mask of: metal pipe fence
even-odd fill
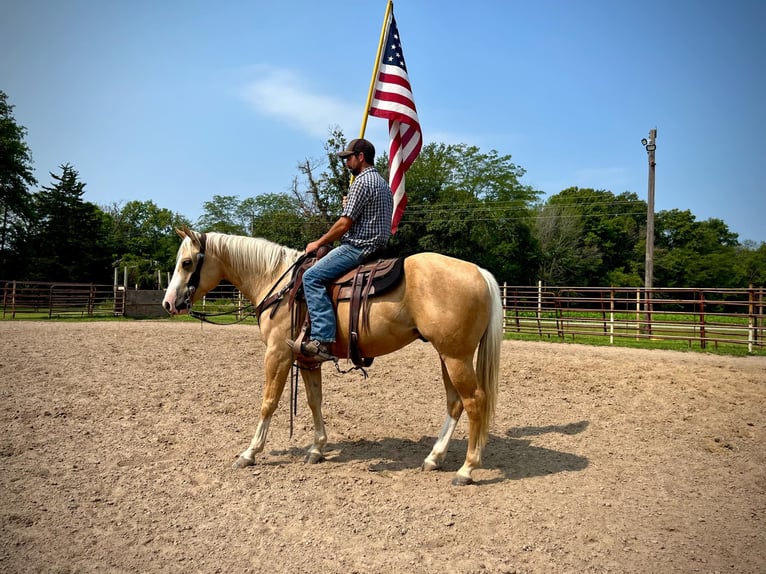
[[[124,314],[125,298],[123,288],[111,285],[14,281],[2,281],[0,285],[2,292],[2,318],[19,318],[25,316],[29,318],[101,317],[121,316]]]
[[[763,350],[766,344],[766,300],[764,287],[752,287],[744,289],[608,288],[510,286],[504,283],[500,286],[504,305],[504,333],[544,338],[573,339],[589,337],[605,338],[612,344],[621,339],[683,341],[690,347],[696,345],[703,349],[720,344],[746,345],[750,353],[755,349]],[[3,318],[35,317],[40,318],[125,316],[125,289],[121,286],[109,285],[1,281]],[[243,308],[248,302],[233,285],[224,284],[209,292],[196,306],[207,312],[224,312]]]
[[[598,288],[509,286],[505,283],[501,287],[505,311],[504,332],[552,338],[603,337],[613,343],[618,339],[685,341],[691,347],[696,344],[703,349],[720,344],[747,345],[749,352],[763,348],[766,331],[764,288],[731,289],[623,288]]]

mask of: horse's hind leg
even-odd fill
[[[422,469],[428,471],[441,468],[447,452],[448,446],[460,417],[463,411],[463,405],[461,399],[452,382],[443,359],[440,358],[441,362],[442,375],[446,393],[447,405],[447,411],[446,418],[431,452],[423,462]]]
[[[471,473],[475,469],[480,467],[482,450],[481,433],[483,426],[483,417],[485,396],[478,386],[477,376],[473,365],[472,356],[461,358],[444,357],[443,362],[454,388],[459,395],[469,420],[469,431],[468,444],[465,461],[452,481],[453,485],[465,485],[473,483]]]

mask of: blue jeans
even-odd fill
[[[332,250],[304,273],[303,278],[303,286],[311,323],[311,339],[317,339],[322,342],[336,342],[336,314],[326,288],[327,283],[361,264],[366,258],[362,249],[349,244],[343,244]]]

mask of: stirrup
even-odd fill
[[[306,342],[301,341],[301,337],[300,337],[294,341],[287,339],[286,342],[292,350],[294,354],[317,362],[332,361],[336,363],[338,362],[338,358],[330,354],[320,350],[316,352],[306,350]]]

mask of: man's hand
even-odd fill
[[[321,245],[320,241],[316,241],[310,242],[306,247],[305,249],[306,253],[310,253],[318,250]]]

